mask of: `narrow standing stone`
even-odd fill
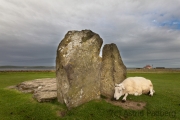
[[[126,66],[124,65],[122,60],[118,49],[116,45],[116,44],[111,43],[113,44],[107,44],[103,47],[102,60],[101,77],[101,93],[102,95],[107,97],[112,98],[114,94],[114,88],[115,83],[119,83],[123,81],[126,77]]]

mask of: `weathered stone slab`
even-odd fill
[[[101,77],[101,93],[102,95],[110,98],[113,97],[114,93],[114,87],[115,83],[119,83],[123,81],[126,77],[126,66],[124,65],[122,60],[118,49],[116,45],[116,44],[111,43],[113,44],[107,44],[103,47],[102,60]]]
[[[91,100],[100,98],[100,77],[101,59],[99,56],[101,46],[103,42],[99,35],[89,30],[84,30],[80,31],[69,31],[59,45],[57,50],[56,65],[57,90],[57,93],[58,101],[66,104],[68,108],[75,107]]]
[[[39,102],[51,101],[52,100],[57,98],[57,89],[56,78],[45,78],[43,79],[38,79],[30,81],[23,82],[19,84],[18,84],[16,88],[21,91],[27,93],[33,93],[33,97]]]

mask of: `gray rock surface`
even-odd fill
[[[33,97],[39,102],[41,102],[50,101],[57,98],[57,89],[56,78],[46,78],[42,79],[38,79],[30,81],[23,82],[17,85],[16,88],[21,91],[27,93],[33,93]]]
[[[99,35],[89,30],[84,30],[80,31],[70,31],[66,34],[64,38],[60,43],[57,50],[56,65],[57,90],[57,93],[58,101],[66,104],[68,108],[70,108],[78,106],[82,104],[91,100],[100,98],[100,75],[101,59],[99,56],[101,46],[103,42]]]
[[[102,60],[101,77],[101,93],[102,95],[110,98],[113,97],[114,93],[114,87],[115,83],[119,83],[118,84],[123,81],[126,77],[126,66],[124,65],[122,60],[118,49],[116,45],[116,44],[111,43],[113,44],[107,44],[103,47]]]

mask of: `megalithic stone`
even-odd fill
[[[68,108],[70,108],[78,106],[84,103],[94,99],[99,99],[100,97],[100,77],[101,59],[99,56],[101,46],[102,46],[103,41],[101,37],[97,34],[89,30],[84,30],[80,31],[70,31],[66,34],[64,38],[60,43],[57,49],[56,66],[57,91],[57,98],[59,102],[64,103],[65,103]]]
[[[115,83],[121,83],[126,77],[126,67],[123,62],[120,55],[119,51],[116,45],[116,44],[111,43],[113,44],[107,44],[103,47],[102,58],[101,78],[101,93],[104,97],[105,96],[109,98],[112,98],[114,94],[114,88]]]

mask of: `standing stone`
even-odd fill
[[[116,44],[111,43],[113,44],[107,44],[103,47],[102,60],[101,77],[101,95],[105,96],[109,98],[112,98],[114,94],[114,87],[115,83],[121,83],[126,77],[126,66],[124,65],[122,60],[118,49],[116,45]]]
[[[57,97],[59,102],[64,103],[65,103],[68,108],[76,107],[77,106],[94,99],[99,99],[100,95],[100,78],[101,58],[99,57],[100,49],[101,47],[103,42],[99,35],[89,30],[83,30],[81,31],[70,31],[66,34],[64,38],[60,43],[57,50],[56,64],[56,68],[57,90]]]

